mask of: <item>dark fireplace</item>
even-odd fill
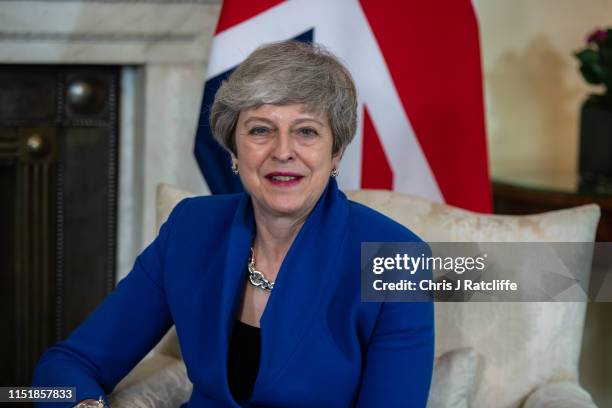
[[[0,341],[0,386],[29,385],[33,368],[38,358],[49,345],[66,337],[100,302],[115,285],[118,132],[119,68],[106,66],[81,66],[5,65],[0,67],[0,315],[4,328]]]

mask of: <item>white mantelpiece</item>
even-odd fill
[[[23,0],[19,1],[0,1],[0,55],[3,63],[63,63],[144,64],[158,63],[167,64],[204,64],[219,10],[219,1],[175,0],[57,0],[35,1]]]
[[[120,131],[118,253],[118,278],[123,277],[130,269],[136,255],[155,235],[155,187],[160,182],[168,182],[203,195],[209,192],[193,157],[193,145],[201,100],[209,47],[220,7],[219,1],[175,0],[90,0],[0,1],[0,62],[6,64],[109,64],[122,66],[122,86]]]

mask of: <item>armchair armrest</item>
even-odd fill
[[[187,376],[184,361],[165,355],[154,353],[153,355],[144,359],[119,383],[110,397],[110,405],[114,408],[175,408],[188,400],[192,390],[192,385]]]
[[[577,383],[569,382],[548,383],[537,388],[527,399],[522,408],[597,408],[589,393],[585,390]]]

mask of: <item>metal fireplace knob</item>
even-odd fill
[[[71,109],[78,114],[93,114],[98,112],[103,108],[106,97],[106,91],[104,86],[99,81],[78,79],[70,83],[67,90],[67,98]]]
[[[26,143],[27,149],[31,154],[39,156],[45,154],[47,147],[45,140],[41,135],[37,134],[33,134],[27,138]]]

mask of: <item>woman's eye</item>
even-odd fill
[[[315,129],[311,128],[301,128],[300,130],[299,128],[299,133],[304,136],[310,137],[318,135],[318,133]]]
[[[249,134],[254,135],[264,135],[268,133],[269,131],[269,129],[265,127],[255,127],[249,130]]]

